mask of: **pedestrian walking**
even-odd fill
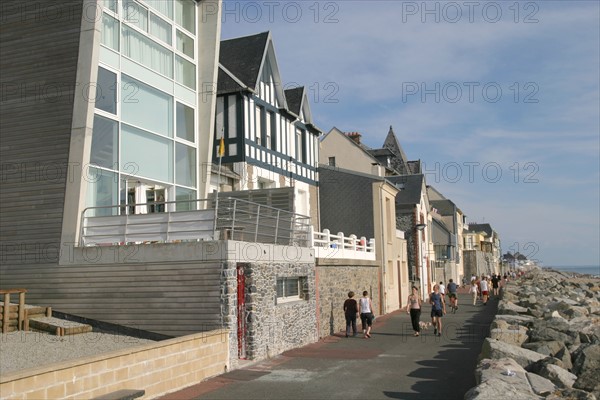
[[[414,336],[420,336],[420,325],[421,305],[421,301],[418,289],[415,285],[412,288],[412,294],[408,296],[407,305],[406,309],[408,314],[410,314],[412,326],[414,331]]]
[[[458,301],[457,292],[458,286],[454,281],[453,283],[453,279],[450,279],[448,284],[447,286],[448,296],[450,300],[450,304],[453,312],[454,314],[458,309]]]
[[[355,294],[352,290],[348,294],[348,298],[344,303],[343,308],[345,313],[346,327],[346,332],[345,337],[348,338],[350,333],[351,328],[353,336],[357,336],[357,325],[358,305],[357,301],[353,298]]]
[[[478,288],[477,284],[475,280],[472,280],[469,292],[472,295],[473,305],[476,305],[476,303],[478,295]]]
[[[439,285],[436,284],[434,287],[434,291],[430,294],[429,301],[432,306],[431,316],[432,320],[432,324],[434,327],[434,335],[441,336],[442,334],[442,317],[446,312],[444,299],[439,290]]]
[[[489,287],[488,282],[486,277],[485,276],[481,278],[480,285],[480,289],[482,297],[483,305],[486,305],[488,300],[489,292]]]
[[[370,332],[371,333],[373,318],[373,311],[372,302],[368,295],[368,291],[363,291],[363,297],[359,301],[359,310],[361,319],[362,329],[364,334],[364,338],[371,338]]]
[[[492,276],[491,283],[492,283],[493,295],[497,298],[499,294],[499,290],[500,276],[495,274]]]

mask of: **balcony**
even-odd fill
[[[244,200],[232,198],[219,198],[218,202],[209,199],[182,201],[156,202],[123,206],[119,205],[98,207],[88,207],[82,213],[81,219],[80,246],[126,245],[134,244],[172,243],[190,241],[213,240],[232,240],[304,247],[309,247],[311,243],[310,231],[311,227],[309,217]],[[161,210],[160,212],[144,213],[134,213],[141,210]]]

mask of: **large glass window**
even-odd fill
[[[119,24],[118,20],[103,12],[102,19],[101,43],[106,46],[114,50],[119,51],[119,43],[120,37]]]
[[[136,169],[135,175],[167,182],[173,182],[172,141],[130,126],[122,124],[122,150],[121,163],[131,165]]]
[[[122,101],[121,112],[123,121],[144,129],[167,136],[172,137],[173,125],[173,101],[172,97],[126,75],[122,74]]]
[[[173,0],[142,0],[151,7],[170,19],[173,19]]]
[[[176,105],[176,134],[178,138],[184,139],[191,142],[195,142],[195,138],[194,117],[194,109],[185,105],[181,103],[177,102]]]
[[[96,108],[116,115],[117,111],[117,97],[116,93],[117,85],[117,78],[116,74],[99,66],[98,71],[95,105]]]
[[[182,211],[197,210],[197,202],[183,202],[189,200],[196,200],[196,191],[189,189],[177,187],[176,190],[176,201],[178,202],[176,205],[176,211]],[[178,203],[182,202],[184,203]]]
[[[194,43],[193,39],[179,30],[176,30],[176,48],[183,53],[192,59],[194,56]]]
[[[172,44],[172,26],[168,23],[162,19],[158,17],[151,13],[150,18],[150,26],[149,30],[150,34],[166,43],[170,45]]]
[[[176,183],[182,185],[192,187],[196,187],[196,155],[195,148],[184,145],[180,143],[176,143]]]
[[[195,13],[196,9],[194,1],[190,0],[175,0],[175,21],[180,25],[191,33],[195,33]]]
[[[117,13],[117,0],[102,0],[102,5],[106,8],[115,13]]]
[[[190,88],[195,90],[196,86],[196,72],[195,65],[192,63],[177,55],[176,54],[175,75],[175,80],[180,83]]]
[[[87,169],[86,178],[88,183],[87,198],[87,207],[111,206],[117,204],[118,185],[118,181],[116,177],[116,173],[92,167]],[[95,216],[105,216],[116,215],[118,211],[118,208],[102,208],[88,211],[85,215],[90,217]]]
[[[132,0],[123,0],[124,17],[125,21],[131,24],[136,26],[144,31],[148,32],[148,10],[136,2]]]
[[[110,119],[98,115],[94,115],[94,120],[91,151],[90,160],[90,164],[112,169],[117,169],[118,165],[117,149],[118,143],[118,123]]]
[[[153,70],[173,79],[173,53],[169,50],[148,38],[128,27],[123,24],[123,54],[128,57],[136,61]]]

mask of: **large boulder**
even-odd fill
[[[557,365],[549,364],[545,364],[542,368],[538,373],[539,375],[548,379],[554,383],[557,387],[562,388],[572,388],[574,384],[578,377],[565,369]]]
[[[533,322],[535,318],[531,316],[527,315],[513,315],[505,314],[499,315],[501,314],[497,315],[496,314],[495,320],[501,320],[505,321],[509,324],[511,325],[515,325],[516,324],[525,326]]]
[[[464,396],[464,400],[496,400],[500,399],[523,400],[542,399],[542,397],[535,395],[533,391],[525,392],[518,391],[512,384],[503,380],[497,378],[488,380],[475,387],[470,389]]]
[[[594,394],[581,390],[569,388],[563,388],[565,389],[560,389],[552,393],[552,394],[545,398],[547,400],[566,400],[564,399],[573,400],[596,400],[596,396]]]
[[[533,391],[535,394],[540,395],[545,397],[552,393],[557,389],[556,385],[546,378],[540,376],[531,372],[527,372],[526,375]]]
[[[529,337],[531,342],[546,341],[558,341],[570,345],[575,344],[580,342],[579,336],[579,332],[573,330],[567,321],[563,318],[552,317],[546,319],[533,321],[528,332]]]
[[[492,359],[511,358],[524,368],[526,368],[537,361],[544,359],[546,357],[539,353],[500,341],[489,338],[486,338],[483,344],[480,359],[484,359],[487,358]]]
[[[553,356],[566,347],[563,342],[555,341],[541,341],[539,342],[534,342],[521,344],[523,348],[537,352],[546,356]]]
[[[517,325],[509,325],[505,328],[497,328],[491,329],[490,334],[491,339],[502,341],[516,346],[520,346],[528,340],[527,332],[527,328]]]
[[[528,309],[517,305],[509,301],[504,300],[500,300],[499,304],[498,305],[498,314],[507,314],[514,315],[523,314],[527,313]]]
[[[573,355],[573,371],[578,377],[574,385],[575,388],[582,389],[589,391],[600,391],[598,387],[598,378],[600,375],[600,345],[596,344],[592,344],[590,345],[582,345]]]

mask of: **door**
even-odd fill
[[[245,271],[244,264],[237,264],[237,328],[238,350],[238,357],[241,359],[246,359],[246,336],[247,331],[246,322],[245,295],[246,295],[245,276]]]

